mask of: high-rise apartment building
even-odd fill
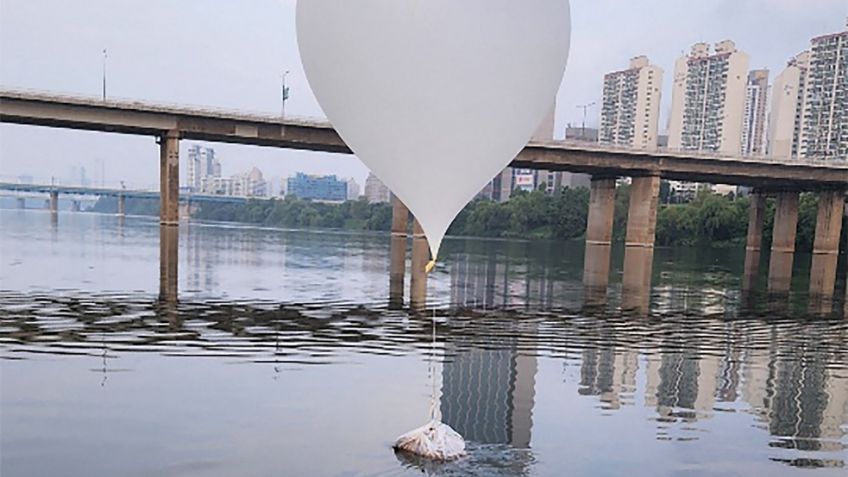
[[[222,173],[222,169],[220,161],[215,156],[215,150],[211,148],[205,148],[198,145],[193,145],[188,148],[187,169],[187,186],[191,191],[198,192],[202,190],[204,179],[209,178],[220,178]]]
[[[772,157],[788,159],[797,157],[800,150],[801,133],[803,124],[804,95],[810,56],[809,52],[805,51],[790,60],[784,70],[775,78],[772,89],[771,111],[769,117],[767,153]]]
[[[373,173],[369,173],[365,183],[365,188],[364,190],[366,198],[369,203],[386,203],[390,201],[390,189],[384,184]]]
[[[746,156],[753,155],[763,155],[765,151],[765,132],[768,104],[769,78],[769,70],[765,69],[751,71],[748,75],[744,113],[741,154]]]
[[[749,58],[747,54],[738,50],[734,42],[727,40],[716,44],[714,50],[706,43],[698,43],[693,46],[689,55],[681,57],[676,61],[672,89],[672,105],[669,120],[668,149],[673,150],[716,152],[736,156],[742,149],[743,124],[746,100]],[[676,181],[669,181],[673,194],[684,200],[692,198],[702,189],[713,189],[710,185]]]
[[[809,64],[805,86],[801,148],[800,155],[807,158],[816,158],[827,159],[848,157],[848,26],[845,31],[817,37],[812,40]]]
[[[601,108],[601,115],[599,135],[599,142],[603,144],[650,150],[655,150],[657,146],[663,70],[657,66],[650,64],[647,57],[641,56],[632,59],[628,69],[609,73],[604,77],[603,100]]]
[[[361,196],[361,189],[359,185],[355,179],[350,178],[346,180],[347,184],[347,200],[353,201],[358,200]]]
[[[738,50],[733,42],[729,40],[717,43],[713,52],[707,43],[696,43],[688,56],[682,57],[676,62],[673,83],[672,106],[669,122],[669,148],[675,150],[714,151],[737,156],[741,150],[749,58],[747,54]]]

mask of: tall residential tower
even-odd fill
[[[737,156],[742,148],[742,135],[749,61],[748,54],[738,50],[733,42],[729,40],[717,43],[713,52],[707,43],[696,43],[688,56],[681,57],[676,63],[673,82],[672,106],[669,123],[669,148],[675,150],[714,151]]]
[[[796,158],[800,150],[800,144],[803,122],[804,96],[810,53],[805,51],[790,60],[785,69],[774,79],[771,108],[768,130],[768,154],[773,157],[784,159]]]
[[[801,144],[801,153],[802,157],[827,159],[848,157],[848,29],[841,32],[813,38],[810,53],[810,60],[807,76],[803,114],[803,134]]]
[[[604,78],[604,83],[599,135],[599,143],[648,150],[657,149],[658,130],[663,70],[657,66],[650,64],[647,57],[641,56],[632,59],[628,69],[607,74]]]
[[[768,103],[769,79],[769,71],[765,69],[752,70],[748,75],[744,113],[741,154],[746,155],[763,155],[765,151],[765,132]]]
[[[194,192],[200,192],[203,188],[204,180],[208,178],[220,178],[222,174],[222,169],[220,161],[215,156],[215,150],[211,148],[205,148],[195,144],[189,147],[188,151],[187,166],[187,184],[190,190]]]

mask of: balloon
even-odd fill
[[[569,51],[570,17],[568,0],[300,0],[297,5],[297,35],[302,62],[311,87],[323,111],[352,151],[372,170],[415,215],[428,238],[433,258],[437,257],[442,240],[451,222],[467,203],[520,152],[553,104],[563,76]]]

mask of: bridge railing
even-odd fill
[[[99,96],[57,91],[19,88],[12,89],[0,88],[0,98],[16,98],[70,103],[85,106],[99,106],[120,109],[150,111],[177,114],[194,114],[212,117],[245,119],[258,122],[279,123],[299,123],[317,127],[333,128],[327,118],[301,115],[286,114],[284,118],[280,115],[267,111],[248,110],[233,108],[195,105],[175,102],[141,100],[143,99],[114,96],[109,96],[104,100]]]
[[[766,155],[730,155],[718,152],[700,151],[677,148],[659,147],[655,149],[644,149],[612,144],[606,144],[569,139],[561,140],[553,139],[544,141],[535,140],[531,141],[530,146],[536,146],[556,148],[582,149],[588,152],[599,152],[642,154],[653,156],[664,156],[674,158],[689,159],[722,160],[738,162],[748,162],[778,164],[793,164],[820,167],[848,168],[848,158],[844,157],[832,158],[783,158]]]

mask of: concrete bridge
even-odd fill
[[[592,174],[584,280],[590,295],[603,299],[608,283],[616,177],[632,177],[623,284],[627,296],[645,297],[625,306],[644,310],[650,283],[660,179],[752,186],[754,190],[749,227],[745,282],[749,288],[759,271],[765,201],[770,194],[778,198],[769,271],[769,291],[780,294],[788,293],[791,279],[798,212],[798,192],[806,191],[819,193],[819,208],[810,291],[812,296],[828,301],[833,295],[845,193],[848,188],[848,163],[844,160],[808,160],[776,161],[763,157],[739,157],[681,151],[652,151],[621,149],[563,141],[531,142],[511,164],[516,167]],[[0,122],[150,136],[160,143],[160,174],[161,224],[166,227],[179,224],[179,140],[189,139],[348,154],[352,153],[329,123],[321,120],[289,118],[132,101],[106,100],[23,91],[0,90]],[[393,246],[392,277],[404,278],[408,213],[402,204],[394,204],[393,234],[399,251]],[[413,225],[412,299],[422,298],[427,286],[420,270],[426,262],[426,242],[417,224]],[[402,281],[392,289],[404,290]]]
[[[160,196],[159,191],[75,186],[18,183],[0,182],[0,191],[15,194],[42,194],[47,195],[51,212],[58,213],[58,201],[59,195],[80,196],[113,197],[118,198],[118,215],[124,215],[126,199],[140,199],[159,200]],[[193,203],[212,203],[243,204],[250,200],[270,200],[270,198],[257,198],[200,194],[179,194],[179,203],[187,205]]]

